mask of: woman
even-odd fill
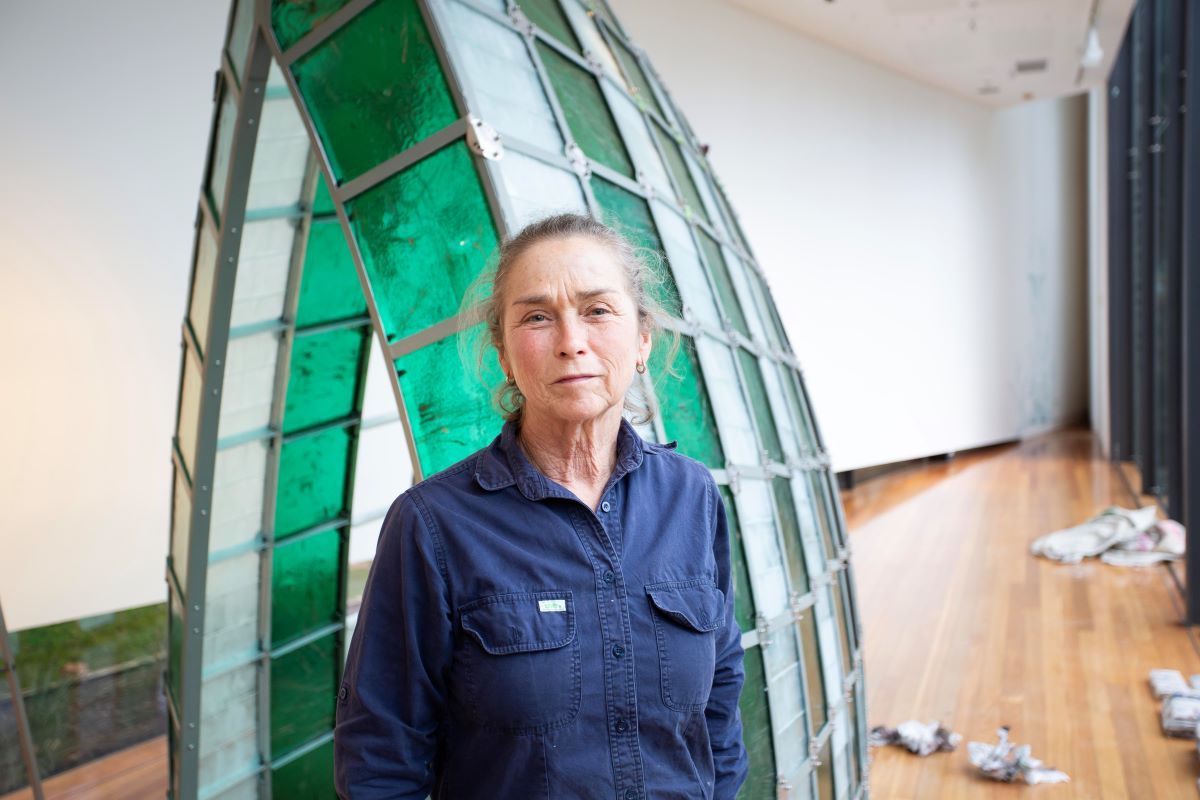
[[[638,405],[630,391],[636,373],[644,373],[659,310],[648,295],[649,272],[628,243],[610,228],[580,215],[558,215],[533,224],[503,245],[483,315],[506,377],[499,401],[507,420],[491,445],[401,494],[385,518],[336,705],[335,757],[338,792],[348,798],[651,798],[733,798],[747,773],[737,701],[744,676],[739,631],[734,621],[726,517],[717,488],[704,465],[640,437],[622,412]]]

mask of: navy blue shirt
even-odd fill
[[[400,494],[384,520],[339,693],[335,739],[336,785],[341,796],[358,800],[377,798],[596,798],[627,800],[638,798],[734,798],[748,771],[738,704],[744,674],[739,630],[734,619],[727,523],[721,497],[707,468],[667,446],[646,442],[622,419],[614,470],[595,511],[537,469],[521,451],[515,423],[507,423],[491,445]]]

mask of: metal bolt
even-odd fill
[[[192,629],[194,634],[198,634],[201,632],[199,627],[195,627]]]
[[[189,744],[188,746],[188,750],[191,751],[195,750],[195,745],[193,744]]]

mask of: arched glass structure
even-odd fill
[[[694,135],[649,64],[604,4],[571,0],[308,0],[301,2],[236,0],[214,90],[215,115],[197,218],[191,293],[184,323],[168,580],[170,601],[169,701],[172,797],[329,797],[332,793],[332,723],[356,575],[346,566],[356,538],[378,529],[380,512],[411,480],[440,470],[490,442],[500,428],[488,394],[458,357],[459,300],[503,237],[551,210],[590,211],[667,256],[662,293],[684,345],[670,377],[658,349],[644,388],[657,396],[660,412],[642,435],[679,442],[679,449],[707,464],[721,487],[731,522],[738,618],[746,651],[746,682],[741,705],[752,770],[743,797],[845,798],[865,794],[866,747],[860,642],[845,529],[835,484],[798,367],[764,279]]]

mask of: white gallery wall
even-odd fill
[[[647,53],[699,136],[711,146],[709,157],[726,188],[775,296],[808,382],[818,420],[837,471],[970,448],[1084,420],[1087,407],[1086,273],[1086,98],[1036,102],[999,112],[910,80],[720,0],[609,0],[628,33]]]
[[[644,46],[703,139],[771,282],[807,378],[837,470],[971,447],[1080,417],[1086,407],[1086,351],[1084,343],[1085,115],[1080,101],[1038,103],[998,114],[889,73],[716,0],[612,0],[633,37]],[[0,172],[0,357],[6,387],[0,397],[0,598],[11,628],[19,629],[161,601],[169,519],[170,453],[194,217],[211,116],[211,93],[229,2],[161,3],[144,0],[46,0],[34,3],[0,2]],[[358,559],[371,551],[366,539],[355,544]]]

